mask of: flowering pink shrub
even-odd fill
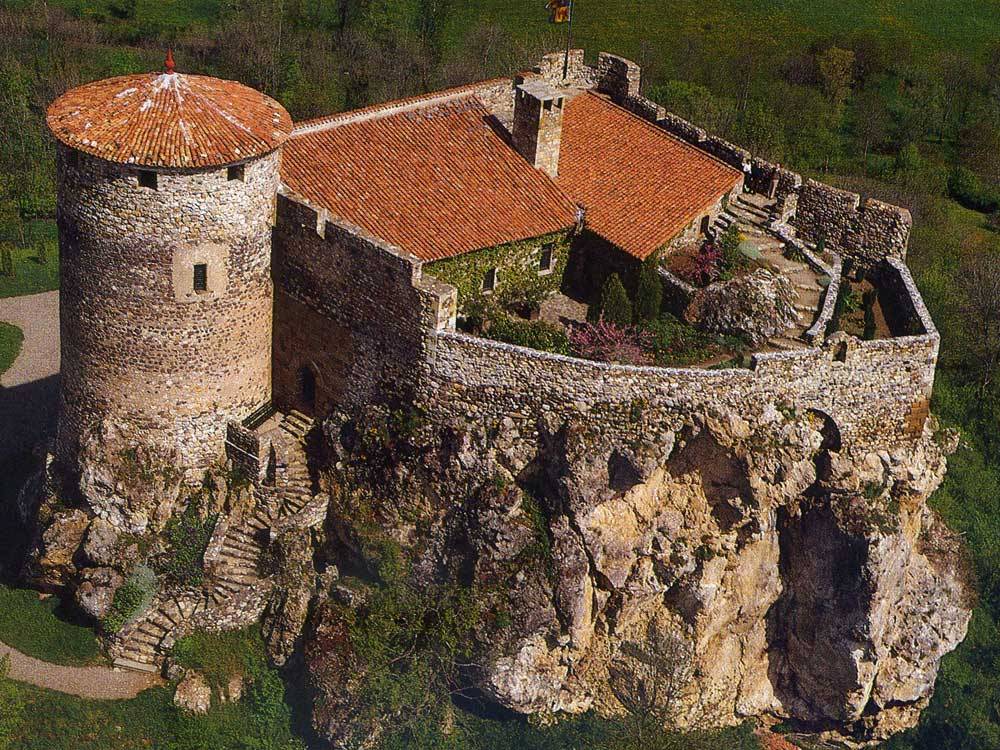
[[[602,319],[596,323],[587,323],[573,328],[569,334],[570,346],[574,354],[583,358],[614,363],[634,365],[646,365],[652,362],[650,350],[653,344],[653,337],[649,332],[630,326],[620,326]]]
[[[706,243],[699,250],[697,254],[692,257],[690,262],[681,270],[680,274],[685,281],[697,286],[705,286],[717,280],[721,274],[722,268],[723,253],[719,247],[712,243]]]

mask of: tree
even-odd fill
[[[817,60],[823,89],[829,101],[837,108],[841,108],[850,93],[854,72],[854,52],[836,47],[831,47],[817,55]]]
[[[968,263],[960,279],[961,288],[964,298],[962,310],[970,336],[966,337],[965,341],[972,359],[978,365],[973,369],[979,373],[980,396],[985,398],[994,382],[1000,363],[1000,274],[996,271],[1000,263],[1000,252],[983,251],[975,254]]]
[[[855,109],[855,135],[862,148],[862,156],[863,170],[867,174],[869,150],[873,147],[877,148],[888,140],[891,121],[890,115],[883,96],[876,88],[865,88],[857,98]]]
[[[613,273],[605,282],[602,290],[600,304],[600,317],[604,320],[620,326],[627,326],[631,324],[633,319],[633,308],[621,279],[617,273]]]
[[[639,276],[635,304],[635,316],[637,320],[653,320],[658,317],[661,309],[663,297],[663,287],[659,276],[658,267],[659,263],[658,256],[655,254],[643,263]]]

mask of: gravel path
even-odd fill
[[[59,361],[59,299],[58,290],[39,294],[0,299],[0,321],[11,323],[22,329],[24,338],[21,352],[11,368],[0,377],[0,462],[9,455],[28,449],[51,434],[54,427],[57,409]]]
[[[107,667],[70,667],[52,664],[27,656],[0,642],[0,656],[9,655],[11,662],[10,679],[28,684],[88,699],[115,700],[133,698],[146,689],[163,684],[162,680],[155,674],[118,670]]]

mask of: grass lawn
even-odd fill
[[[151,748],[169,748],[173,750],[224,750],[302,748],[300,744],[294,744],[286,724],[282,731],[265,729],[262,734],[273,741],[255,741],[260,734],[254,730],[262,721],[245,702],[216,706],[207,716],[197,717],[183,714],[172,705],[172,688],[153,688],[128,701],[90,701],[17,683],[16,689],[22,701],[26,702],[25,719],[14,735],[12,746],[22,750],[145,750]],[[286,742],[272,740],[274,734],[284,735]]]
[[[0,298],[25,295],[55,290],[59,288],[59,258],[58,243],[54,222],[39,222],[37,245],[26,248],[12,246],[12,257],[14,265],[14,276],[0,276]],[[39,258],[39,247],[44,249]]]
[[[93,664],[101,660],[97,641],[92,630],[86,627],[72,623],[65,619],[59,607],[59,601],[55,596],[41,601],[36,591],[16,589],[0,584],[0,641],[28,655],[54,663],[73,666]]]
[[[0,322],[0,375],[7,371],[12,365],[20,352],[23,341],[23,332],[17,327],[7,323]]]

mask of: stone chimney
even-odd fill
[[[514,147],[527,161],[553,178],[557,177],[563,119],[563,113],[566,95],[543,81],[535,80],[521,84],[516,88],[512,137]]]

